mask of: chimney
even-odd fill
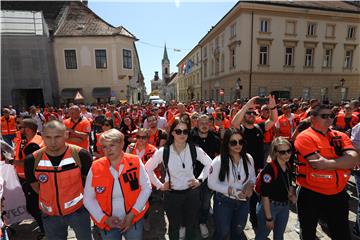
[[[155,71],[154,81],[155,79],[155,81],[159,80],[158,71]]]

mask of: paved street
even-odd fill
[[[160,200],[155,200],[150,214],[152,225],[152,230],[148,232],[145,232],[144,237],[145,240],[167,240],[168,238],[166,231],[167,221],[164,215]],[[31,220],[27,220],[14,227],[16,231],[15,235],[11,237],[11,239],[22,240],[36,240],[37,233],[36,224]],[[352,177],[348,185],[348,192],[350,196],[350,208],[349,217],[351,228],[355,222],[356,214],[356,206],[357,202],[355,185]],[[299,239],[299,235],[295,230],[295,225],[297,220],[296,215],[293,208],[292,209],[287,227],[284,238],[286,240],[292,240]],[[322,228],[318,225],[317,232],[317,236],[319,240],[329,240],[330,238]],[[255,235],[251,227],[249,220],[245,230],[245,234],[248,240],[254,239]],[[69,227],[69,232],[68,239],[76,240],[76,238],[73,231]],[[211,219],[209,224],[211,233],[213,230],[213,223]],[[199,232],[196,240],[202,239]],[[273,236],[269,236],[271,240]]]

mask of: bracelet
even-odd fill
[[[278,107],[275,106],[271,108],[270,109],[270,110],[274,110]]]
[[[269,222],[274,220],[273,219],[272,217],[268,218],[265,217],[265,220]]]

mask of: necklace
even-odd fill
[[[186,151],[186,147],[183,152],[183,157],[181,157],[182,152],[181,152],[178,154],[182,164],[183,169],[185,169],[185,163]]]
[[[237,165],[236,167],[234,163],[232,162],[234,161],[231,161],[232,163],[232,172],[235,182],[237,178],[238,181],[242,180],[241,179],[240,172]],[[239,163],[240,165],[240,162]]]

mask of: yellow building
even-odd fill
[[[197,45],[177,64],[178,70],[178,78],[177,82],[178,96],[178,100],[182,102],[187,102],[193,100],[198,100],[202,99],[201,92],[201,46]]]
[[[360,93],[359,44],[360,8],[349,3],[343,2],[311,1],[287,1],[281,2],[258,1],[254,2],[239,2],[200,40],[202,68],[202,98],[221,101],[230,101],[239,97],[244,98],[256,95],[266,95],[271,93],[281,97],[302,97],[306,99],[314,98],[337,101],[359,97]],[[187,82],[179,79],[180,89],[186,90]],[[179,66],[186,60],[183,59]]]
[[[107,101],[111,99],[115,101],[125,100],[131,103],[136,103],[143,100],[144,89],[143,78],[140,68],[135,42],[137,38],[123,27],[114,27],[100,18],[85,5],[80,2],[71,2],[65,7],[59,26],[54,34],[54,51],[59,84],[60,95],[63,103],[72,100],[76,92],[80,91],[85,98],[85,102]]]

